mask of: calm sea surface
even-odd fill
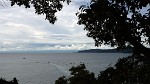
[[[10,80],[14,78],[15,77],[19,80],[19,84],[54,84],[55,80],[59,77],[64,75],[67,76],[71,73],[68,71],[71,66],[75,66],[81,63],[83,63],[86,65],[87,69],[97,74],[101,71],[107,68],[109,64],[113,64],[116,63],[117,59],[120,58],[124,57],[129,55],[130,54],[120,53],[40,53],[17,53],[10,54],[6,53],[2,54],[1,52],[0,57],[0,77],[7,78],[5,79]]]

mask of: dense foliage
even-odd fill
[[[71,71],[71,75],[70,73],[71,77],[68,78],[64,76],[60,77],[59,79],[55,81],[55,84],[96,84],[96,80],[94,74],[95,73],[92,73],[87,70],[86,69],[85,65],[83,64],[81,64],[75,67],[73,65],[72,69],[71,67],[69,71]]]
[[[15,78],[11,81],[6,81],[5,79],[1,78],[0,80],[0,84],[18,84],[18,80]]]
[[[120,48],[124,48],[128,46],[133,46],[135,49],[135,51],[146,56],[149,56],[150,54],[149,55],[150,50],[145,47],[146,43],[148,46],[150,43],[150,0],[91,0],[91,1],[90,5],[84,5],[80,7],[80,9],[81,11],[77,13],[77,15],[79,19],[78,24],[86,26],[83,28],[88,31],[87,36],[93,38],[95,41],[96,46],[100,46],[102,44],[108,44],[112,46],[116,46]]]
[[[44,18],[50,22],[50,23],[54,24],[57,19],[55,15],[56,12],[60,11],[63,7],[63,2],[67,2],[68,5],[70,2],[70,0],[10,0],[11,2],[11,6],[15,5],[15,4],[20,6],[24,5],[26,9],[27,8],[31,8],[30,7],[32,4],[35,9],[35,13],[38,14],[45,14],[46,16],[46,18]]]
[[[84,64],[79,65],[70,69],[71,73],[69,77],[67,77],[63,76],[59,78],[59,79],[55,81],[55,84],[150,84],[150,66],[149,62],[148,64],[143,62],[143,57],[136,55],[131,55],[133,56],[126,57],[119,59],[117,63],[116,63],[114,67],[109,67],[105,70],[100,72],[100,73],[97,78],[96,76],[95,78],[94,73],[89,72],[86,68]]]
[[[95,45],[98,46],[102,44],[108,44],[112,46],[116,46],[119,48],[124,48],[128,46],[133,46],[135,49],[136,53],[140,54],[144,54],[145,56],[149,57],[150,53],[150,49],[146,48],[145,45],[149,46],[150,42],[150,0],[91,0],[91,1],[90,5],[83,5],[79,8],[81,11],[77,13],[77,15],[79,19],[78,24],[86,26],[83,28],[88,31],[87,35],[88,37],[92,37],[95,41]],[[32,4],[35,9],[35,13],[40,14],[45,14],[46,18],[45,19],[49,20],[50,24],[51,22],[53,25],[57,18],[56,19],[55,13],[61,10],[63,6],[63,2],[67,2],[68,4],[72,1],[70,0],[10,0],[12,6],[16,4],[20,6],[24,4],[25,8],[29,8]]]

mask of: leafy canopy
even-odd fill
[[[150,44],[150,0],[91,0],[91,1],[90,5],[84,5],[80,7],[80,12],[77,13],[78,19],[79,19],[78,24],[86,26],[83,28],[88,31],[87,35],[88,37],[92,37],[95,41],[96,46],[100,46],[102,44],[108,44],[112,46],[117,46],[122,48],[127,46],[131,44],[132,46],[136,47],[136,45],[140,45],[144,43]],[[145,12],[141,12],[144,10],[145,10]],[[144,39],[142,38],[145,37]]]
[[[84,29],[88,31],[87,35],[88,37],[92,37],[95,41],[95,45],[98,46],[102,44],[108,44],[112,46],[116,46],[122,48],[124,48],[132,45],[137,51],[146,55],[150,55],[148,54],[150,50],[145,47],[144,43],[150,44],[150,0],[91,0],[91,1],[90,5],[82,5],[79,9],[81,10],[77,14],[79,20],[78,23],[80,25],[84,25],[85,27]],[[61,10],[63,6],[63,3],[66,2],[69,4],[70,0],[10,0],[12,6],[16,4],[20,6],[24,4],[25,8],[30,8],[30,4],[31,6],[32,4],[35,9],[35,13],[40,14],[45,14],[46,18],[45,19],[49,20],[50,23],[54,24],[57,19],[55,15],[55,13]],[[144,11],[146,12],[141,12]]]
[[[38,14],[45,14],[46,16],[46,18],[44,18],[50,22],[50,23],[54,24],[57,19],[55,15],[56,12],[60,11],[63,7],[63,2],[67,2],[68,5],[71,1],[69,0],[10,0],[11,2],[11,6],[15,5],[15,4],[20,6],[24,5],[26,9],[27,8],[31,8],[30,7],[32,4],[35,9],[35,13]]]

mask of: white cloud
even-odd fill
[[[34,8],[26,9],[23,7],[16,6],[10,7],[10,3],[8,2],[7,1],[8,6],[2,7],[0,7],[1,12],[0,13],[0,29],[1,27],[0,36],[1,39],[0,42],[1,47],[0,45],[1,50],[13,50],[22,49],[26,50],[31,49],[51,49],[57,50],[55,49],[64,50],[75,50],[95,48],[93,39],[86,37],[86,31],[83,30],[83,26],[79,26],[77,23],[78,19],[75,15],[75,14],[78,10],[79,5],[77,4],[83,2],[84,4],[84,1],[87,3],[87,1],[84,0],[81,1],[74,0],[70,5],[65,5],[62,11],[56,14],[58,19],[54,25],[50,24],[47,20],[46,22],[44,15],[38,15],[34,13]],[[56,44],[56,46],[52,46],[42,45],[40,47],[37,45],[32,46],[34,45],[32,44],[39,44],[37,43],[50,44]],[[87,43],[91,43],[90,45]]]

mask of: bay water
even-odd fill
[[[11,80],[15,77],[19,80],[19,84],[54,84],[57,79],[61,76],[69,76],[70,74],[69,69],[73,66],[80,65],[78,64],[84,63],[89,71],[93,72],[97,75],[96,76],[100,73],[99,72],[104,70],[111,64],[112,66],[117,62],[118,58],[129,56],[129,53],[0,53],[0,77],[5,78],[7,79],[5,80]]]

